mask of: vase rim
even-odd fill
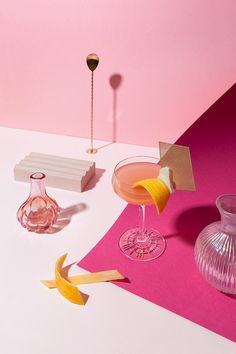
[[[234,216],[236,217],[236,194],[223,194],[219,196],[218,196],[216,200],[216,204],[217,208],[225,214],[227,215]],[[223,201],[224,201],[230,204],[228,206],[234,207],[234,212],[229,211],[226,207],[222,205]],[[233,205],[232,203],[233,200]]]
[[[46,177],[44,173],[40,172],[36,172],[32,174],[31,174],[30,178],[36,180],[41,180],[45,178]]]

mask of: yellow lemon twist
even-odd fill
[[[74,304],[85,305],[88,296],[80,291],[75,285],[94,283],[108,281],[124,279],[124,276],[116,270],[109,270],[105,271],[79,275],[70,277],[66,277],[63,274],[63,268],[64,262],[67,256],[67,252],[57,260],[55,266],[55,280],[41,280],[42,283],[50,289],[57,288],[61,295]]]
[[[167,203],[170,196],[170,191],[166,184],[160,179],[153,178],[151,179],[147,179],[136,182],[133,186],[133,188],[141,187],[145,188],[152,198],[155,205],[157,209],[158,214],[160,214],[164,209]]]

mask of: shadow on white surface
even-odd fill
[[[84,191],[87,191],[93,189],[96,185],[104,173],[106,169],[96,168],[95,174],[94,176],[89,182],[84,189]]]
[[[61,208],[57,221],[54,225],[48,228],[45,232],[45,233],[50,234],[58,233],[59,232],[63,229],[70,223],[72,216],[79,213],[83,211],[87,208],[86,204],[82,203],[78,203],[78,204],[73,205],[66,208]]]
[[[110,142],[97,148],[97,150],[103,149],[104,148],[109,147],[109,146],[114,144],[114,142]]]

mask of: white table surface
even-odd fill
[[[121,354],[133,354],[153,353],[170,354],[174,353],[189,354],[236,354],[236,347],[234,343],[195,324],[110,283],[84,285],[80,289],[91,296],[85,306],[77,306],[68,302],[55,290],[50,291],[40,283],[40,279],[53,278],[55,260],[68,251],[68,263],[81,260],[103,236],[120,214],[126,204],[112,191],[111,180],[113,167],[118,161],[129,156],[140,155],[158,156],[158,149],[117,143],[113,144],[99,141],[94,145],[101,148],[96,155],[88,155],[85,151],[89,144],[89,140],[77,138],[5,128],[0,128],[0,145],[1,231],[0,235],[1,249],[0,277],[1,281],[0,296],[0,349],[3,354]],[[16,210],[29,195],[29,184],[13,181],[13,166],[31,151],[41,152],[95,161],[97,168],[106,170],[94,188],[82,193],[76,193],[47,187],[48,194],[55,198],[62,208],[66,208],[75,205],[85,205],[84,209],[72,216],[71,221],[64,229],[57,233],[40,235],[29,233],[21,227],[16,218]],[[86,272],[74,266],[71,273]]]

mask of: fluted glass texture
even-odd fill
[[[198,236],[195,246],[195,259],[198,267],[203,276],[210,285],[223,292],[230,294],[236,295],[236,195],[223,195],[218,197],[216,203],[221,216],[221,220],[213,223],[205,227]]]
[[[48,196],[46,192],[45,183],[45,176],[42,172],[38,172],[30,175],[30,194],[27,200],[22,204],[18,210],[17,215],[18,220],[24,228],[25,227],[28,231],[42,233],[45,231],[57,221],[59,211],[59,207],[55,200]]]

